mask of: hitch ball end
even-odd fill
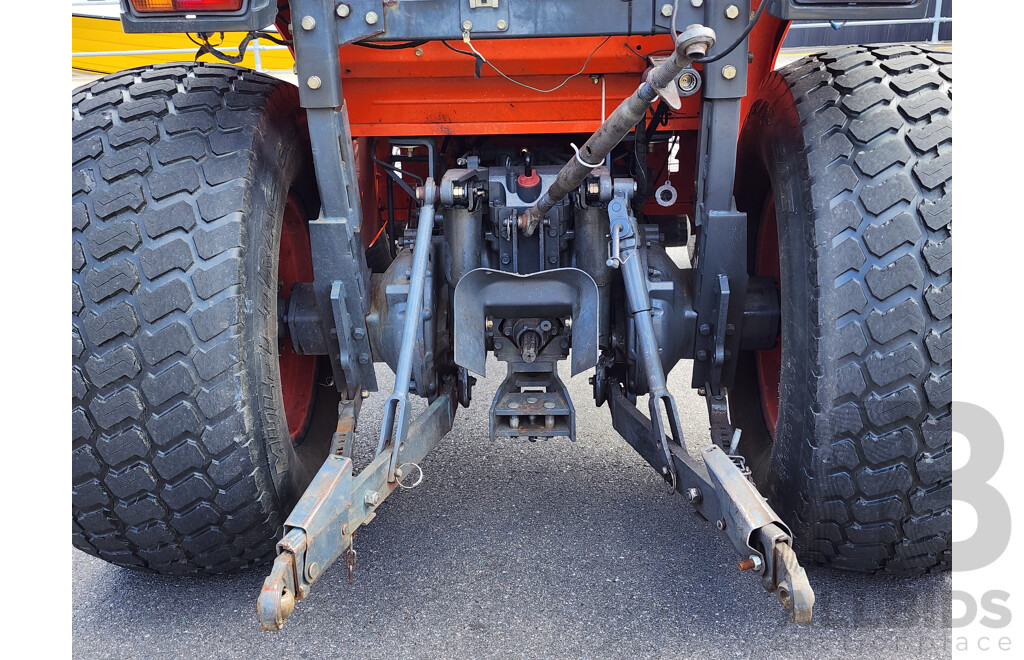
[[[677,42],[677,49],[682,48],[688,58],[692,60],[706,56],[707,52],[716,42],[716,33],[711,28],[698,24],[694,24],[687,27],[679,36]]]

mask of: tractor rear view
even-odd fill
[[[573,375],[590,372],[595,406],[608,405],[615,430],[736,550],[738,563],[775,594],[796,622],[810,621],[815,596],[799,561],[869,572],[920,573],[951,565],[951,325],[952,68],[950,51],[922,45],[850,46],[830,49],[773,70],[790,20],[920,18],[925,0],[678,0],[674,2],[606,0],[122,0],[122,23],[128,32],[186,32],[221,63],[189,62],[128,69],[76,89],[73,96],[73,543],[111,563],[162,573],[223,572],[273,562],[257,604],[262,627],[277,630],[329,566],[353,561],[352,538],[394,491],[423,477],[418,465],[444,438],[491,359],[503,363],[485,442],[575,440],[577,406],[559,377],[558,363],[567,359]],[[230,30],[280,41],[294,52],[298,86],[231,65],[216,36]],[[690,456],[666,376],[680,360],[693,360],[692,386],[707,402],[712,441]],[[374,365],[382,361],[396,373],[382,419],[360,420],[380,435],[373,461],[356,470],[351,454],[361,402],[379,390]]]

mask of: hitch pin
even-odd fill
[[[609,257],[605,264],[609,267],[617,268],[625,262],[621,258],[621,239],[627,230],[621,223],[615,223],[609,247]]]

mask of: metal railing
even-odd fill
[[[935,43],[939,41],[941,26],[945,23],[952,23],[952,17],[942,17],[943,0],[936,0],[933,15],[920,19],[911,19],[871,20],[832,22],[795,22],[791,24],[790,30],[799,29],[815,29],[828,28],[839,29],[843,27],[861,27],[891,25],[908,25],[931,24],[932,28],[930,42]]]
[[[851,27],[886,25],[899,25],[932,24],[932,29],[930,41],[934,43],[939,41],[940,27],[945,23],[951,23],[953,18],[942,16],[943,0],[936,0],[935,9],[932,16],[920,19],[844,21],[840,24],[829,22],[793,22],[789,29],[802,29]],[[123,56],[195,54],[195,49],[186,48],[184,49],[160,49],[72,52],[71,58]],[[286,50],[288,47],[277,45],[261,45],[259,38],[254,38],[249,45],[248,51],[253,53],[256,71],[263,71],[261,52]],[[81,0],[70,3],[74,6],[120,6],[119,0]],[[225,52],[238,53],[238,47],[224,47],[219,49]]]

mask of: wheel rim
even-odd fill
[[[781,371],[781,333],[773,349],[756,351],[755,357],[759,392],[762,410],[766,425],[774,442],[779,414]],[[763,205],[755,258],[755,270],[758,275],[773,277],[781,289],[779,242],[774,195],[770,191]]]
[[[301,439],[309,423],[314,401],[317,357],[310,355],[302,355],[294,353],[290,340],[278,341],[281,391],[290,438],[294,444]],[[282,226],[278,265],[279,301],[286,301],[290,298],[293,285],[300,282],[313,282],[310,240],[305,215],[300,204],[294,195],[290,195],[286,203]]]

